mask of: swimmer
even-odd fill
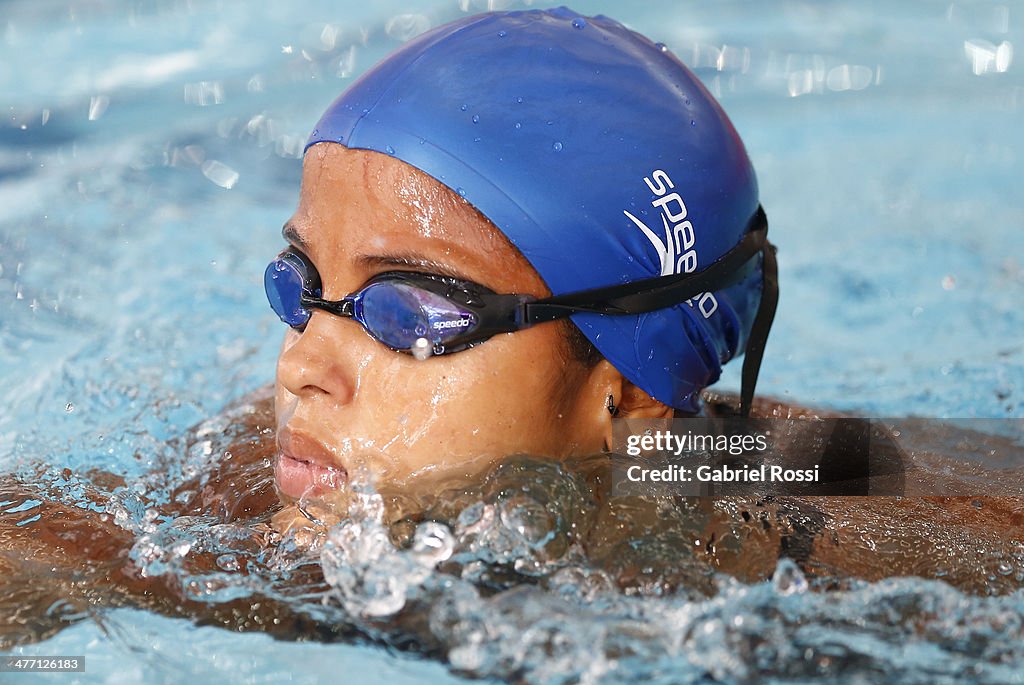
[[[481,468],[509,454],[526,453],[560,458],[609,450],[613,417],[654,418],[700,412],[700,391],[718,379],[723,364],[745,353],[743,412],[748,411],[776,301],[775,263],[753,169],[734,127],[700,82],[671,55],[612,20],[583,18],[565,9],[477,16],[449,24],[412,40],[346,90],[319,119],[306,146],[299,206],[282,231],[287,246],[266,270],[266,293],[277,315],[290,327],[280,354],[275,395],[280,456],[276,466],[277,485],[288,498],[341,485],[354,468],[368,467],[378,481],[398,482]]]
[[[732,123],[696,77],[671,53],[610,19],[585,17],[560,9],[490,13],[462,19],[412,39],[350,86],[321,116],[305,148],[298,208],[282,229],[283,246],[265,269],[265,289],[270,305],[285,327],[273,392],[239,404],[223,461],[197,478],[178,484],[162,514],[220,522],[251,521],[261,544],[286,537],[315,548],[327,524],[343,519],[356,485],[390,496],[392,523],[441,519],[454,482],[470,497],[517,477],[535,463],[581,464],[587,509],[572,540],[626,592],[667,593],[696,584],[710,592],[712,574],[723,571],[745,580],[766,579],[783,553],[824,578],[941,571],[911,556],[880,566],[855,522],[934,517],[936,507],[898,501],[707,500],[677,503],[669,514],[663,502],[609,502],[600,475],[615,419],[688,416],[715,411],[765,416],[815,413],[753,397],[777,300],[776,260],[751,163]],[[82,509],[50,503],[25,537],[10,514],[0,516],[0,568],[10,577],[32,577],[32,568],[59,569],[29,587],[36,607],[72,595],[83,577],[105,590],[79,601],[140,604],[158,610],[249,626],[245,607],[192,602],[170,579],[146,577],[129,556],[136,534]],[[966,530],[992,548],[1005,544],[1024,516],[1019,502],[1009,500],[953,517],[960,528],[904,529],[906,546],[957,548]],[[706,389],[717,381],[724,364],[743,356],[741,395],[705,405]],[[0,499],[16,503],[37,493],[24,485],[7,481]],[[652,558],[666,546],[629,544],[653,532],[673,542],[673,555]],[[974,544],[964,547],[961,578],[966,587],[974,576]],[[699,553],[700,571],[679,562]],[[286,633],[299,619],[273,623]]]

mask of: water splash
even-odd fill
[[[602,478],[597,458],[572,465],[525,457],[507,459],[473,483],[448,483],[423,496],[374,490],[366,473],[354,472],[340,508],[330,511],[317,502],[298,503],[295,514],[306,526],[272,527],[266,508],[203,497],[216,478],[266,484],[270,468],[257,454],[272,443],[272,435],[261,436],[248,463],[233,466],[224,454],[243,454],[234,441],[260,413],[244,406],[199,426],[177,464],[169,461],[160,475],[112,490],[105,513],[134,539],[127,559],[137,577],[165,585],[177,598],[177,608],[158,608],[243,630],[266,630],[287,639],[363,639],[435,655],[459,674],[532,683],[600,682],[604,683],[805,682],[809,679],[884,682],[1020,683],[1024,653],[1024,591],[993,597],[972,597],[940,581],[895,577],[872,583],[840,577],[810,578],[795,560],[783,557],[746,581],[716,571],[731,555],[759,555],[755,533],[773,545],[768,518],[740,515],[750,509],[739,500],[719,503],[735,523],[728,529],[713,523],[718,509],[701,500],[663,501],[621,497],[604,509],[593,484]],[[1024,548],[992,557],[992,574],[1009,582],[1024,565]],[[47,619],[42,598],[34,625],[80,620],[88,616],[73,599]]]

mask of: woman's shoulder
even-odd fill
[[[174,515],[213,515],[226,522],[239,518],[260,517],[278,510],[278,500],[274,487],[272,461],[276,448],[273,386],[267,385],[245,395],[232,402],[219,413],[192,429],[186,439],[187,458],[198,463],[187,464],[185,471],[195,475],[185,478],[171,493],[170,501],[175,503]]]

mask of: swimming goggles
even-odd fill
[[[535,324],[564,318],[576,313],[596,313],[610,315],[634,315],[678,304],[705,292],[724,288],[743,280],[757,264],[752,258],[763,253],[761,301],[746,346],[742,377],[741,413],[748,414],[766,340],[776,308],[778,294],[775,246],[767,241],[767,218],[759,206],[743,239],[723,256],[699,272],[667,275],[544,298],[513,294],[498,294],[479,284],[451,277],[407,271],[390,271],[374,276],[353,294],[336,301],[323,300],[319,274],[308,258],[294,247],[285,248],[265,270],[264,284],[271,307],[285,324],[302,331],[316,309],[357,321],[373,338],[392,349],[413,354],[418,359],[461,351],[500,333],[517,331]]]

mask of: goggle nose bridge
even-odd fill
[[[337,301],[330,301],[317,297],[309,295],[304,292],[300,296],[300,304],[308,309],[319,309],[338,316],[348,318],[355,318],[356,296],[347,297]]]

